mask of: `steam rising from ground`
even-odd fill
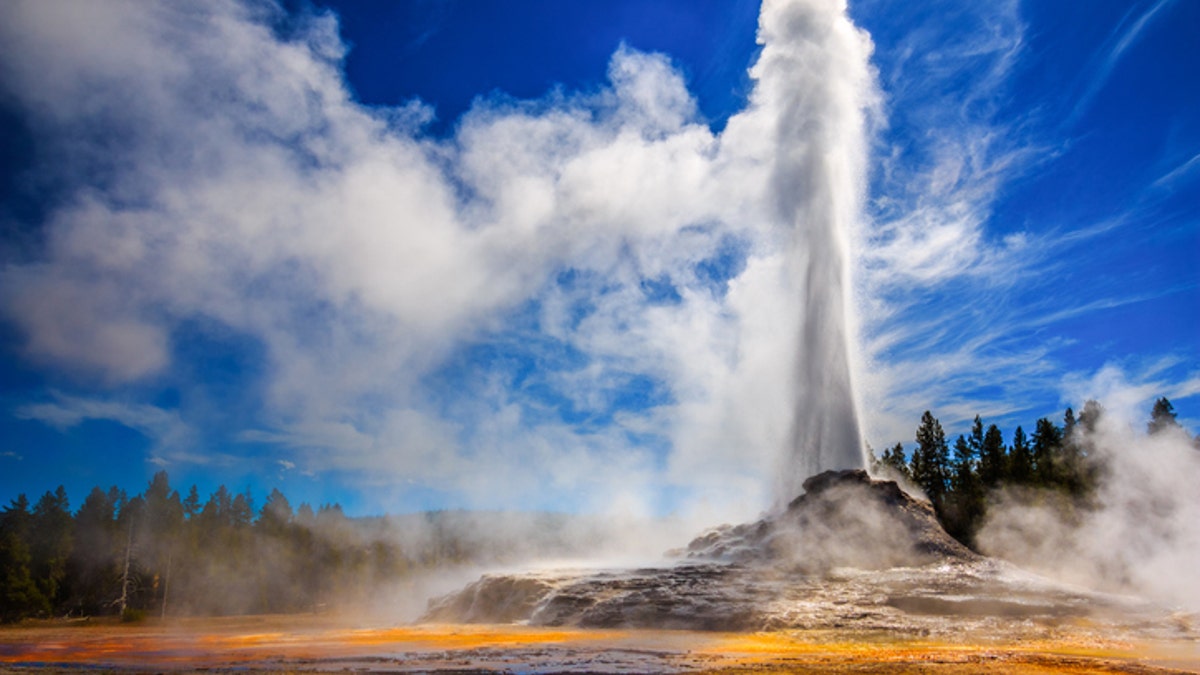
[[[37,138],[40,163],[29,179],[57,197],[36,224],[38,247],[8,254],[0,278],[0,312],[21,330],[27,357],[98,386],[100,399],[62,395],[20,413],[62,427],[97,417],[133,426],[155,440],[151,461],[166,467],[199,462],[262,463],[375,488],[378,509],[399,510],[387,497],[398,483],[438,491],[462,506],[543,508],[553,504],[641,513],[664,509],[650,497],[671,491],[684,503],[703,493],[706,508],[736,519],[754,513],[772,481],[789,498],[802,478],[821,469],[862,465],[848,344],[846,248],[855,235],[864,188],[863,110],[874,100],[869,39],[851,25],[837,0],[769,0],[763,4],[751,104],[716,135],[700,117],[683,78],[667,57],[623,46],[612,56],[606,86],[590,94],[553,93],[538,101],[480,100],[444,140],[423,131],[434,111],[417,100],[389,109],[355,103],[339,68],[344,49],[331,15],[288,18],[270,4],[222,0],[199,5],[18,1],[0,7],[0,83]],[[208,390],[191,355],[215,348],[249,364],[235,368],[234,398]],[[178,410],[134,402],[147,383],[184,391]],[[216,458],[204,446],[231,440],[257,449]],[[205,439],[202,428],[241,428],[233,439]],[[511,356],[482,361],[472,349]],[[137,420],[168,420],[165,431]]]
[[[1027,568],[1079,585],[1138,595],[1193,612],[1200,612],[1200,584],[1194,571],[1200,561],[1200,500],[1196,499],[1200,479],[1200,453],[1182,428],[1172,428],[1150,436],[1135,430],[1128,418],[1116,412],[1103,415],[1095,432],[1086,435],[1086,443],[1104,466],[1094,508],[1077,508],[1052,495],[1014,491],[1000,495],[1000,503],[990,508],[988,520],[977,537],[985,553],[1001,556]]]

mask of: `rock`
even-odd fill
[[[908,495],[894,481],[874,480],[863,470],[826,471],[803,482],[804,494],[792,501],[782,513],[772,514],[753,524],[718,528],[703,534],[688,545],[686,554],[689,558],[728,561],[754,565],[784,566],[795,571],[818,573],[837,567],[872,569],[918,565],[948,558],[970,560],[978,556],[945,533],[931,506]]]

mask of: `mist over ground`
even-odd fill
[[[1102,415],[1095,429],[1085,434],[1092,458],[1100,463],[1101,474],[1090,504],[1084,508],[1056,493],[1009,489],[993,495],[987,518],[977,538],[981,550],[1047,576],[1084,587],[1142,596],[1187,612],[1200,612],[1200,587],[1191,571],[1200,559],[1200,500],[1196,499],[1196,485],[1200,478],[1200,446],[1187,430],[1176,425],[1148,436],[1141,427],[1145,422],[1134,422],[1117,413]]]

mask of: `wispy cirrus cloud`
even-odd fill
[[[97,398],[73,396],[55,392],[49,401],[18,406],[12,413],[19,419],[35,420],[60,429],[68,429],[90,420],[112,421],[137,431],[150,439],[156,448],[181,450],[186,448],[194,435],[193,431],[176,411],[167,410],[150,404],[124,402],[108,398]]]
[[[935,407],[951,427],[964,427],[977,413],[1003,424],[1031,423],[1033,417],[1054,413],[1064,373],[1081,378],[1060,357],[1076,341],[1059,330],[1072,321],[1148,301],[1176,291],[1171,288],[1133,289],[1117,277],[1078,278],[1079,261],[1113,254],[1115,238],[1154,217],[1153,208],[1138,200],[1100,221],[1081,219],[1071,211],[1041,223],[997,219],[996,211],[1013,184],[1050,169],[1071,147],[1058,122],[1045,116],[1058,100],[1033,100],[1015,108],[1014,83],[1031,58],[1019,3],[974,4],[946,2],[877,53],[890,123],[880,130],[876,153],[881,160],[872,183],[871,224],[860,246],[859,296],[863,321],[864,366],[859,376],[866,402],[869,437],[876,446],[909,440],[923,409]],[[1155,17],[1169,9],[1165,0],[1124,21],[1112,35],[1092,83],[1098,88]],[[1159,180],[1174,180],[1191,170],[1186,162]],[[1060,292],[1063,287],[1079,287],[1081,292]]]
[[[1152,187],[1159,188],[1166,188],[1173,187],[1177,182],[1190,179],[1200,166],[1200,152],[1180,164],[1158,178],[1152,183]]]
[[[1100,53],[1095,55],[1083,92],[1076,99],[1075,105],[1063,122],[1066,127],[1072,127],[1088,109],[1106,83],[1124,55],[1142,36],[1147,27],[1158,17],[1165,15],[1165,10],[1176,0],[1158,0],[1139,13],[1139,6],[1131,8],[1103,46]]]

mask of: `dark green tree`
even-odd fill
[[[190,519],[196,516],[200,511],[201,507],[199,493],[196,485],[194,483],[190,488],[188,493],[182,504],[185,518]]]
[[[33,616],[46,616],[50,611],[50,604],[34,580],[30,547],[32,523],[28,500],[24,494],[20,494],[0,515],[0,620],[10,622]]]
[[[118,561],[124,540],[118,541],[116,522],[117,502],[120,494],[116,487],[107,492],[96,487],[89,494],[75,516],[75,543],[68,566],[69,574],[73,581],[69,611],[77,612],[83,615],[96,615],[111,611],[120,593],[119,583],[121,571]]]
[[[910,480],[908,461],[901,443],[897,443],[893,446],[885,450],[879,462],[880,466],[893,472],[904,479]]]
[[[1032,437],[1032,458],[1033,466],[1032,479],[1034,484],[1046,487],[1061,487],[1065,482],[1063,431],[1047,418],[1042,418],[1036,421],[1035,431]]]
[[[66,578],[68,562],[72,549],[74,523],[70,512],[67,494],[64,487],[60,485],[53,493],[48,491],[38,501],[31,512],[29,541],[32,564],[31,572],[42,594],[53,608],[63,603],[66,595],[64,585]]]
[[[1021,426],[1018,426],[1014,432],[1012,444],[1010,451],[1008,476],[1011,483],[1022,485],[1026,485],[1031,483],[1033,479],[1033,454],[1026,435]]]
[[[285,495],[275,487],[268,496],[260,512],[258,521],[256,525],[263,531],[272,535],[277,535],[286,531],[287,527],[291,525],[294,515],[292,508]]]
[[[1169,429],[1182,429],[1181,425],[1177,422],[1177,416],[1173,406],[1169,400],[1165,397],[1160,397],[1154,404],[1151,414],[1151,419],[1147,427],[1148,433],[1152,435],[1160,433]]]
[[[946,504],[943,510],[943,524],[949,534],[967,545],[972,545],[974,536],[985,510],[983,488],[976,470],[976,452],[971,443],[966,437],[961,435],[955,440],[950,485],[950,490],[946,497]]]
[[[1089,399],[1085,403],[1078,416],[1078,422],[1077,426],[1081,429],[1083,434],[1088,435],[1092,434],[1096,432],[1100,421],[1103,416],[1105,411],[1102,405],[1097,401],[1093,399]]]
[[[917,446],[914,450],[910,464],[910,471],[913,482],[923,490],[937,510],[942,507],[948,485],[949,473],[949,451],[941,423],[926,410],[916,433]]]
[[[970,432],[966,439],[970,452],[976,465],[976,471],[978,471],[978,465],[982,458],[985,435],[985,431],[983,423],[979,415],[975,415]]]
[[[1007,462],[1006,451],[1003,441],[1002,433],[996,425],[992,424],[988,427],[983,439],[981,446],[979,475],[982,483],[986,488],[991,489],[997,487],[1007,474]]]
[[[1064,415],[1064,424],[1062,432],[1062,449],[1056,465],[1058,483],[1071,495],[1076,498],[1083,497],[1090,493],[1094,483],[1095,468],[1085,452],[1086,444],[1084,425],[1077,421],[1073,410],[1068,407]]]
[[[154,609],[161,615],[165,615],[169,598],[172,575],[180,561],[185,534],[183,529],[185,510],[178,492],[171,488],[167,471],[159,471],[154,475],[142,497],[144,505],[144,517],[140,520],[138,538],[140,542],[141,562],[149,584],[146,595],[147,609]]]
[[[254,517],[253,499],[248,488],[246,491],[235,496],[231,503],[230,512],[230,521],[235,528],[245,528],[250,526],[253,521]]]

